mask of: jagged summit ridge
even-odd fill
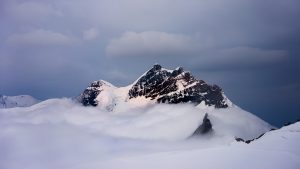
[[[135,98],[141,96],[143,96],[147,98],[156,99],[158,103],[170,103],[172,104],[189,102],[197,105],[203,101],[204,101],[206,105],[213,106],[217,108],[224,108],[228,107],[226,100],[220,87],[216,85],[209,85],[202,80],[198,80],[193,77],[190,72],[184,71],[182,67],[179,67],[172,71],[164,69],[159,65],[154,65],[152,69],[151,69],[135,83],[129,91],[129,98]]]
[[[174,104],[181,103],[192,103],[196,105],[200,104],[202,102],[209,106],[213,106],[216,108],[225,108],[229,106],[229,101],[224,94],[222,90],[219,86],[215,85],[210,85],[205,82],[201,80],[196,79],[190,72],[186,71],[181,67],[179,67],[174,70],[170,70],[163,68],[160,64],[155,64],[152,68],[145,73],[131,85],[123,88],[127,90],[122,97],[124,102],[140,98],[144,98],[153,102],[162,103]],[[98,80],[100,81],[95,81],[87,88],[84,91],[80,96],[79,99],[82,104],[86,106],[90,105],[94,106],[98,105],[100,101],[99,96],[101,96],[101,93],[108,88],[114,88],[118,89],[109,83],[102,80]],[[119,95],[118,93],[113,95]]]

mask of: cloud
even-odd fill
[[[251,47],[245,46],[241,46],[243,47],[237,47],[221,50],[219,53],[219,57],[223,57],[224,62],[226,62],[226,60],[231,62],[235,62],[247,64],[264,63],[274,63],[284,61],[288,59],[288,52],[284,50],[271,50]]]
[[[63,15],[61,11],[55,8],[53,4],[49,3],[38,2],[34,1],[22,2],[20,3],[13,1],[6,3],[6,8],[5,10],[8,15],[13,16],[13,18],[20,21],[20,20],[27,21],[31,21],[35,20],[36,21],[44,19],[47,17],[52,16],[61,16]]]
[[[253,115],[238,108],[222,109],[197,108],[190,104],[179,104],[175,105],[161,104],[150,105],[142,107],[133,107],[127,102],[117,101],[116,108],[112,113],[98,107],[85,107],[75,102],[71,99],[50,99],[27,108],[0,109],[0,124],[1,128],[0,133],[0,165],[1,169],[22,169],[26,164],[26,168],[39,168],[48,169],[61,168],[68,169],[91,168],[90,165],[99,162],[100,165],[94,168],[112,168],[112,166],[101,166],[107,161],[115,161],[121,157],[147,156],[164,152],[171,154],[178,153],[179,150],[185,152],[191,152],[190,150],[228,145],[233,141],[235,136],[245,139],[251,139],[256,137],[269,129],[268,125]],[[196,140],[188,139],[202,122],[205,113],[209,113],[209,118],[213,126],[213,132],[209,135],[199,136]],[[117,163],[116,168],[125,168]],[[198,156],[195,156],[194,160],[199,161]],[[191,158],[186,158],[189,162]],[[197,164],[195,168],[199,168]]]
[[[265,49],[247,46],[221,47],[212,47],[211,43],[211,39],[206,39],[195,35],[174,34],[165,32],[153,31],[146,31],[141,33],[131,32],[125,32],[118,38],[110,40],[106,48],[106,53],[108,57],[115,58],[125,58],[129,59],[136,58],[143,58],[148,61],[156,62],[156,60],[162,61],[172,59],[177,60],[180,62],[187,62],[191,65],[195,65],[207,68],[214,68],[218,67],[223,69],[224,67],[232,69],[232,67],[245,67],[277,63],[288,60],[288,52],[284,50]]]
[[[212,49],[214,50],[209,49],[201,54],[200,53],[198,58],[191,64],[196,66],[200,66],[203,68],[207,68],[212,69],[210,68],[219,69],[237,69],[253,67],[275,64],[281,63],[289,61],[289,55],[287,51],[283,50],[264,49],[246,46],[239,46],[237,47],[230,48]]]
[[[55,32],[48,30],[38,29],[40,30],[36,30],[26,33],[17,33],[12,35],[8,37],[7,42],[8,44],[29,45],[67,45],[74,44],[78,43],[78,40],[76,38],[72,37],[56,32]]]
[[[99,35],[99,33],[97,29],[95,28],[90,28],[90,29],[83,31],[83,39],[86,40],[92,40],[96,39]]]
[[[146,31],[141,33],[131,32],[126,32],[121,35],[121,37],[114,39],[110,40],[110,41],[106,48],[106,52],[107,56],[112,57],[142,57],[151,55],[155,57],[155,56],[159,57],[163,55],[171,55],[169,54],[175,55],[182,54],[194,50],[194,46],[192,38],[188,36],[181,34],[174,34],[165,32],[153,31]]]

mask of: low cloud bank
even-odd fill
[[[170,151],[178,151],[212,147],[219,145],[226,145],[234,141],[233,135],[237,135],[240,137],[252,137],[268,129],[268,125],[264,122],[256,117],[238,108],[217,111],[214,109],[202,109],[196,108],[191,105],[160,105],[138,108],[123,109],[117,112],[108,112],[97,107],[84,107],[76,103],[69,99],[51,99],[27,108],[21,108],[1,109],[0,112],[0,168],[6,168],[15,169],[24,167],[31,168],[76,168],[106,161],[111,161],[118,158],[149,154]],[[197,139],[187,139],[201,123],[204,115],[207,111],[213,124],[214,134],[209,136],[204,136]],[[249,126],[247,122],[255,125]]]

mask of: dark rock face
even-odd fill
[[[84,90],[84,91],[79,97],[79,101],[85,106],[89,106],[89,105],[93,106],[97,106],[98,104],[97,100],[96,99],[96,98],[101,91],[101,87],[104,83],[101,81],[94,81],[88,88]]]
[[[265,133],[263,133],[257,137],[253,139],[248,140],[244,140],[241,138],[236,138],[234,139],[238,142],[243,142],[248,144],[252,142],[253,141],[257,140],[258,139],[265,135]],[[272,131],[272,130],[273,129],[269,130]]]
[[[208,118],[208,114],[206,113],[203,119],[203,121],[201,125],[196,129],[192,135],[192,137],[202,135],[208,133],[212,131],[212,125],[209,119]]]
[[[159,65],[154,65],[152,69],[151,69],[143,76],[139,79],[137,83],[133,85],[133,86],[129,91],[129,99],[134,98],[140,96],[145,96],[146,98],[151,97],[153,100],[157,96],[167,92],[165,91],[176,89],[176,85],[171,83],[162,85],[169,76],[170,78],[171,73],[165,70],[162,70],[162,67]],[[175,88],[173,89],[170,88]]]
[[[198,80],[193,77],[189,72],[185,72],[181,67],[176,69],[172,71],[165,70],[159,65],[155,65],[148,72],[137,81],[129,91],[129,99],[134,98],[140,96],[145,96],[146,98],[157,99],[157,103],[166,103],[173,104],[190,102],[196,105],[204,101],[206,105],[212,106],[213,105],[217,108],[224,108],[228,107],[228,106],[223,95],[222,89],[216,85],[209,85],[202,80]]]
[[[240,138],[239,139],[238,137],[234,139],[238,142],[245,142],[244,139]]]

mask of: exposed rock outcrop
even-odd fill
[[[106,84],[104,81],[100,80],[98,81],[96,81],[92,82],[90,86],[84,90],[82,94],[80,95],[78,100],[85,106],[91,105],[92,106],[96,106],[98,105],[98,101],[96,99],[99,94],[103,89],[103,85],[107,85]]]
[[[203,121],[201,125],[195,130],[191,137],[193,137],[205,134],[210,132],[214,129],[212,129],[212,125],[209,119],[208,118],[208,114],[206,113],[203,119]]]
[[[228,107],[226,100],[228,99],[224,97],[222,90],[219,86],[215,85],[209,85],[202,80],[198,80],[193,77],[190,72],[185,72],[181,66],[173,71],[164,69],[159,65],[154,65],[152,69],[151,69],[135,83],[129,91],[129,99],[133,98],[143,96],[147,98],[156,99],[158,103],[167,103],[171,104],[184,103],[193,103],[197,105],[203,101],[204,101],[206,105],[213,106],[217,108],[224,108]]]

